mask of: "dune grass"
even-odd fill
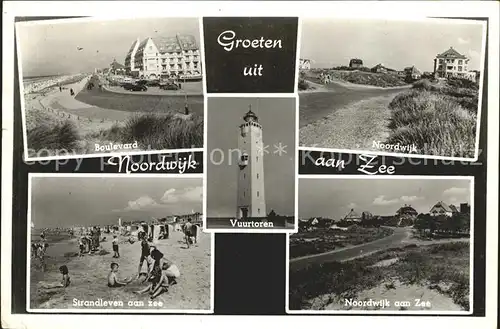
[[[127,144],[136,142],[141,150],[155,150],[189,148],[203,148],[203,118],[195,114],[185,116],[171,113],[161,114],[144,113],[133,116],[123,122],[117,122],[105,128],[101,126],[87,127],[86,132],[83,131],[81,125],[94,125],[84,121],[76,123],[69,119],[63,119],[51,112],[35,109],[27,112],[27,132],[28,148],[33,152],[38,152],[45,149],[50,153],[56,153],[63,150],[71,152],[84,153],[91,152],[95,141],[103,144],[111,142]]]
[[[307,309],[311,307],[310,300],[318,296],[332,293],[332,297],[355,298],[359,292],[372,288],[389,279],[398,280],[406,285],[418,285],[436,289],[436,284],[443,283],[450,285],[446,290],[439,290],[439,292],[452,298],[454,303],[465,309],[469,309],[469,258],[470,248],[468,242],[454,242],[444,244],[425,246],[410,245],[379,252],[366,257],[341,263],[336,262],[312,265],[300,270],[290,272],[289,281],[290,286],[289,295],[289,301],[290,309]],[[398,258],[399,261],[387,267],[372,267],[379,261]]]
[[[134,116],[130,118],[123,124],[116,124],[106,130],[102,130],[90,136],[106,140],[123,143],[132,143],[137,141],[140,149],[156,149],[154,150],[203,147],[203,119],[197,115],[182,116],[174,114],[154,114],[148,113]]]
[[[392,115],[390,127],[391,131],[388,142],[392,144],[415,144],[420,153],[447,156],[474,157],[477,116],[477,90],[470,88],[463,88],[448,84],[434,84],[425,79],[415,83],[412,89],[397,96],[389,105]]]
[[[27,131],[28,148],[37,151],[44,149],[51,150],[71,150],[76,148],[79,138],[80,138],[77,130],[73,122],[68,120],[61,122],[56,122],[52,124],[44,124],[33,127]]]

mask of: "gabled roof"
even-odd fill
[[[117,62],[115,58],[111,64],[110,63],[110,68],[114,70],[119,69],[121,69],[125,67],[124,65]]]
[[[408,205],[404,205],[404,206],[400,208],[397,212],[397,214],[401,215],[402,214],[418,214],[418,212],[412,207]]]
[[[127,54],[128,57],[133,51],[135,47],[139,42],[139,39],[138,39],[134,41],[129,50]]]
[[[407,73],[416,74],[421,74],[421,71],[416,68],[415,66],[410,66],[412,67],[407,67],[403,70]]]
[[[138,45],[137,53],[138,53],[144,49],[147,43],[150,38],[149,37],[140,42],[139,47]]]
[[[351,209],[349,213],[344,217],[344,220],[359,219],[361,219],[361,215],[358,213],[353,210],[355,209]]]
[[[435,208],[441,208],[447,212],[453,212],[453,209],[448,205],[442,201],[439,201],[433,206],[431,210]]]
[[[452,47],[449,48],[449,49],[442,53],[437,55],[437,57],[451,58],[466,59],[467,59],[467,57],[461,54]]]

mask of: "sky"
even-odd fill
[[[273,209],[277,214],[294,216],[295,158],[295,129],[296,109],[295,98],[230,98],[208,98],[207,105],[207,147],[208,151],[207,178],[207,217],[234,217],[236,213],[238,165],[237,152],[232,152],[233,157],[229,161],[230,155],[229,149],[238,149],[239,125],[244,122],[243,117],[251,105],[263,128],[263,142],[269,153],[264,153],[264,170],[266,209],[268,213]],[[285,152],[280,157],[275,151],[281,141]],[[213,152],[214,148],[223,151],[224,159],[219,151]]]
[[[22,57],[23,77],[80,73],[92,71],[96,68],[106,68],[115,58],[118,62],[123,64],[126,55],[134,41],[138,38],[142,40],[148,37],[161,36],[175,36],[175,34],[189,34],[195,37],[199,46],[200,41],[199,18],[139,18],[141,19],[113,20],[86,22],[81,22],[82,19],[73,19],[77,22],[47,24],[17,23],[16,28],[20,42],[19,47]],[[77,47],[84,48],[78,52]]]
[[[193,212],[202,212],[202,178],[166,177],[121,177],[32,177],[32,188],[31,219],[36,228],[47,227],[64,227],[94,225],[117,224],[120,217],[124,221],[152,219],[150,217],[161,218],[171,215],[187,214]]]
[[[426,213],[430,211],[431,207],[439,201],[458,206],[462,203],[470,203],[470,180],[442,179],[318,179],[299,178],[299,218],[324,217],[338,220],[344,218],[352,208],[359,213],[367,211],[375,215],[394,215],[401,206],[410,205],[419,213]]]
[[[306,18],[302,20],[302,31],[300,57],[312,60],[311,66],[316,68],[348,65],[351,58],[361,58],[365,67],[372,67],[380,63],[392,69],[401,70],[406,67],[414,65],[421,71],[433,72],[433,61],[436,55],[445,51],[452,47],[462,54],[470,57],[469,70],[480,70],[482,43],[482,24],[450,24],[443,20],[409,21],[402,21],[339,19]]]

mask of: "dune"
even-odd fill
[[[172,232],[169,239],[159,241],[154,244],[167,258],[177,265],[182,275],[170,289],[155,299],[156,305],[152,306],[148,294],[139,295],[134,292],[143,288],[145,284],[135,281],[122,288],[107,288],[107,275],[110,270],[110,265],[113,261],[119,264],[118,278],[123,279],[134,277],[137,273],[141,250],[141,246],[138,242],[131,244],[123,237],[120,246],[120,258],[116,259],[112,257],[111,235],[105,235],[107,240],[101,243],[101,249],[110,252],[105,255],[86,255],[82,257],[68,257],[66,262],[55,264],[49,267],[46,272],[39,272],[31,276],[30,309],[147,309],[170,310],[209,310],[211,298],[211,234],[199,233],[198,244],[188,249],[182,241],[183,235],[179,232]],[[57,289],[50,291],[37,287],[41,281],[58,282],[61,278],[58,267],[64,264],[68,266],[71,282],[70,286],[64,289]],[[75,301],[84,302],[98,300],[120,302],[124,305],[107,306],[77,306]]]

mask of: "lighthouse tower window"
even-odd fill
[[[257,197],[259,197],[259,191],[257,191]]]

